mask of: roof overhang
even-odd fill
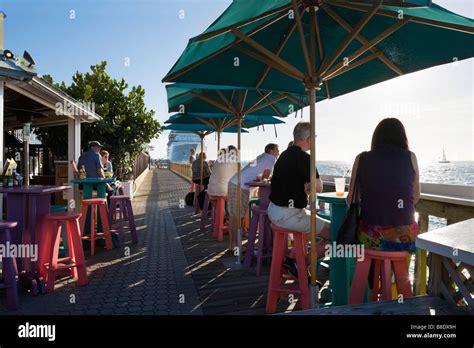
[[[4,121],[6,129],[12,129],[21,127],[23,123],[18,120],[18,116],[27,115],[29,114],[32,118],[32,127],[64,125],[68,123],[68,119],[79,119],[80,122],[94,122],[101,119],[99,115],[96,114],[92,103],[86,104],[78,101],[40,77],[34,76],[29,79],[17,79],[2,77],[5,84],[5,102]]]

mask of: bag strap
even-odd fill
[[[357,201],[357,199],[360,187],[359,183],[360,179],[359,175],[361,162],[363,157],[366,152],[367,151],[365,151],[360,154],[359,159],[358,166],[355,178],[354,187],[354,191],[352,197],[351,204],[355,204]]]

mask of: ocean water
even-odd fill
[[[474,161],[454,161],[450,163],[440,163],[436,162],[421,164],[419,164],[420,174],[420,181],[427,183],[466,185],[474,186]],[[343,176],[348,170],[352,171],[352,163],[336,161],[320,161],[317,166],[321,175],[336,175]]]

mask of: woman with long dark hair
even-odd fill
[[[419,228],[415,220],[415,205],[420,197],[419,170],[415,154],[409,150],[408,141],[403,124],[397,118],[386,118],[378,124],[373,134],[370,151],[359,154],[354,161],[351,182],[347,201],[351,203],[354,190],[355,176],[359,174],[359,197],[361,209],[358,234],[359,242],[364,244],[367,248],[388,251],[403,251],[415,252],[415,238],[419,232]]]

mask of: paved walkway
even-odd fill
[[[189,184],[173,175],[174,183],[159,179],[158,174],[164,172],[158,169],[149,172],[133,201],[139,239],[139,244],[132,244],[128,232],[125,237],[126,243],[123,247],[108,251],[99,249],[93,257],[85,250],[89,279],[89,285],[78,287],[74,281],[64,281],[58,284],[55,291],[49,294],[34,296],[23,291],[21,295],[21,309],[8,312],[0,303],[0,314],[46,314],[65,315],[72,314],[83,315],[130,314],[159,315],[202,314],[197,292],[190,274],[185,271],[188,266],[169,207],[178,204],[179,197],[188,190]],[[3,301],[5,293],[0,293]]]

